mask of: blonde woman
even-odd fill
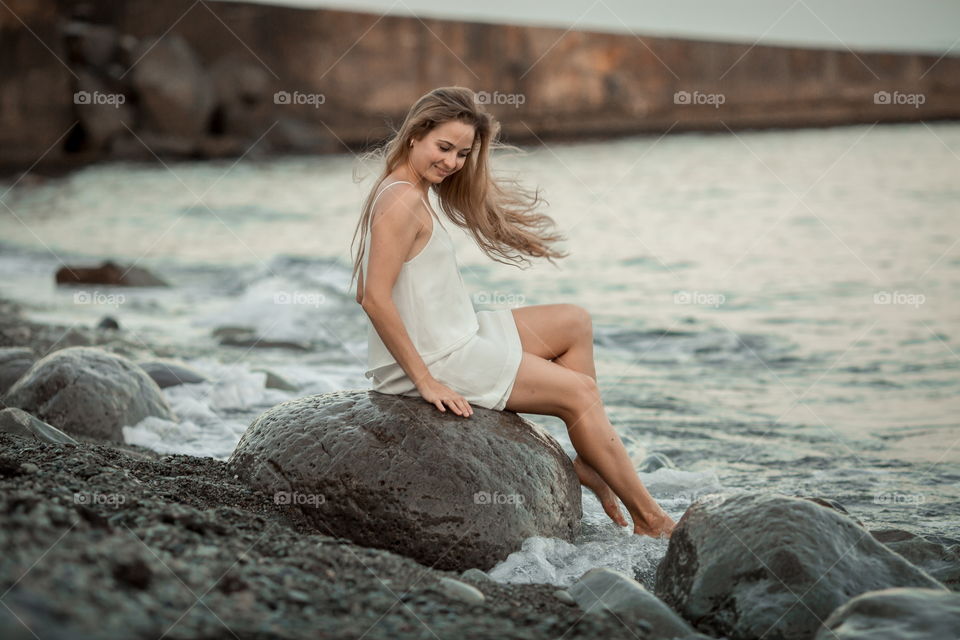
[[[473,90],[446,86],[429,92],[414,103],[396,135],[371,155],[383,161],[383,170],[366,200],[354,239],[361,238],[352,276],[357,277],[357,300],[368,316],[369,369],[365,372],[377,392],[421,397],[440,411],[470,418],[474,405],[490,409],[556,416],[564,421],[577,454],[573,464],[581,483],[593,491],[613,521],[627,527],[616,498],[621,499],[632,517],[635,534],[669,537],[675,523],[644,488],[619,437],[606,415],[596,381],[591,318],[587,311],[573,304],[554,304],[475,312],[461,276],[447,227],[457,226],[467,231],[490,259],[507,264],[529,263],[528,257],[553,259],[567,256],[550,246],[564,237],[550,231],[554,220],[534,210],[543,200],[515,182],[492,177],[489,162],[492,149],[509,147],[499,142],[500,124],[477,103]],[[442,217],[430,207],[428,193],[434,191]]]

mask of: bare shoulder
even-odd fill
[[[381,193],[372,212],[374,224],[385,223],[386,227],[403,226],[408,226],[414,223],[419,227],[423,225],[429,212],[425,210],[420,191],[413,184],[404,183],[388,186],[384,192],[381,186]]]

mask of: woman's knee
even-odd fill
[[[598,384],[591,376],[574,371],[569,386],[564,391],[564,411],[571,416],[579,416],[601,401],[601,396]]]
[[[564,418],[581,413],[585,408],[599,399],[599,391],[593,378],[524,351],[513,389],[505,408],[519,412],[545,414]]]
[[[577,335],[586,335],[592,338],[593,332],[592,317],[589,311],[580,305],[574,304],[568,304],[568,312],[571,318],[570,322],[573,330]]]

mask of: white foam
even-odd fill
[[[558,538],[531,537],[524,540],[521,548],[489,571],[491,578],[502,583],[548,583],[563,587],[573,585],[589,568],[604,567],[620,571],[630,576],[655,570],[666,552],[668,541],[632,534],[632,527],[620,527],[611,521],[592,492],[584,488],[582,503],[583,514],[581,535],[573,544]],[[716,473],[712,470],[693,472],[662,468],[650,473],[639,474],[644,484],[658,502],[675,520],[679,519],[693,501],[707,495],[724,491]],[[621,510],[629,522],[629,515],[621,504]]]
[[[266,373],[254,371],[245,363],[226,364],[207,359],[198,359],[186,363],[208,378],[208,382],[177,385],[162,390],[177,419],[172,421],[150,416],[133,426],[122,428],[126,443],[140,445],[162,453],[179,453],[223,459],[229,456],[253,417],[262,410],[295,397],[298,393],[265,388]],[[226,415],[232,412],[247,412],[247,418],[239,419]]]
[[[319,321],[323,316],[324,307],[336,303],[321,290],[314,288],[307,288],[286,278],[268,277],[250,284],[239,297],[229,300],[223,307],[208,312],[194,319],[194,326],[239,326],[252,328],[260,338],[269,340],[312,341],[322,326]]]

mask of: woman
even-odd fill
[[[621,526],[627,526],[616,497],[628,507],[637,535],[669,536],[675,524],[644,488],[620,439],[607,418],[596,382],[591,319],[586,311],[577,305],[557,304],[476,312],[464,285],[446,227],[428,203],[428,192],[432,187],[446,222],[466,229],[489,257],[503,263],[529,262],[528,257],[560,258],[566,256],[549,245],[564,237],[548,231],[553,219],[533,211],[542,199],[513,182],[493,178],[488,164],[491,149],[509,147],[498,142],[499,123],[476,102],[473,91],[460,87],[442,87],[427,93],[412,106],[397,134],[373,155],[384,159],[385,168],[368,197],[357,229],[361,244],[352,275],[358,276],[357,298],[371,321],[368,333],[370,367],[365,374],[379,392],[421,397],[444,413],[448,408],[460,416],[471,417],[473,404],[490,409],[557,416],[565,422],[577,455],[573,463],[581,483],[595,493],[607,514]]]

